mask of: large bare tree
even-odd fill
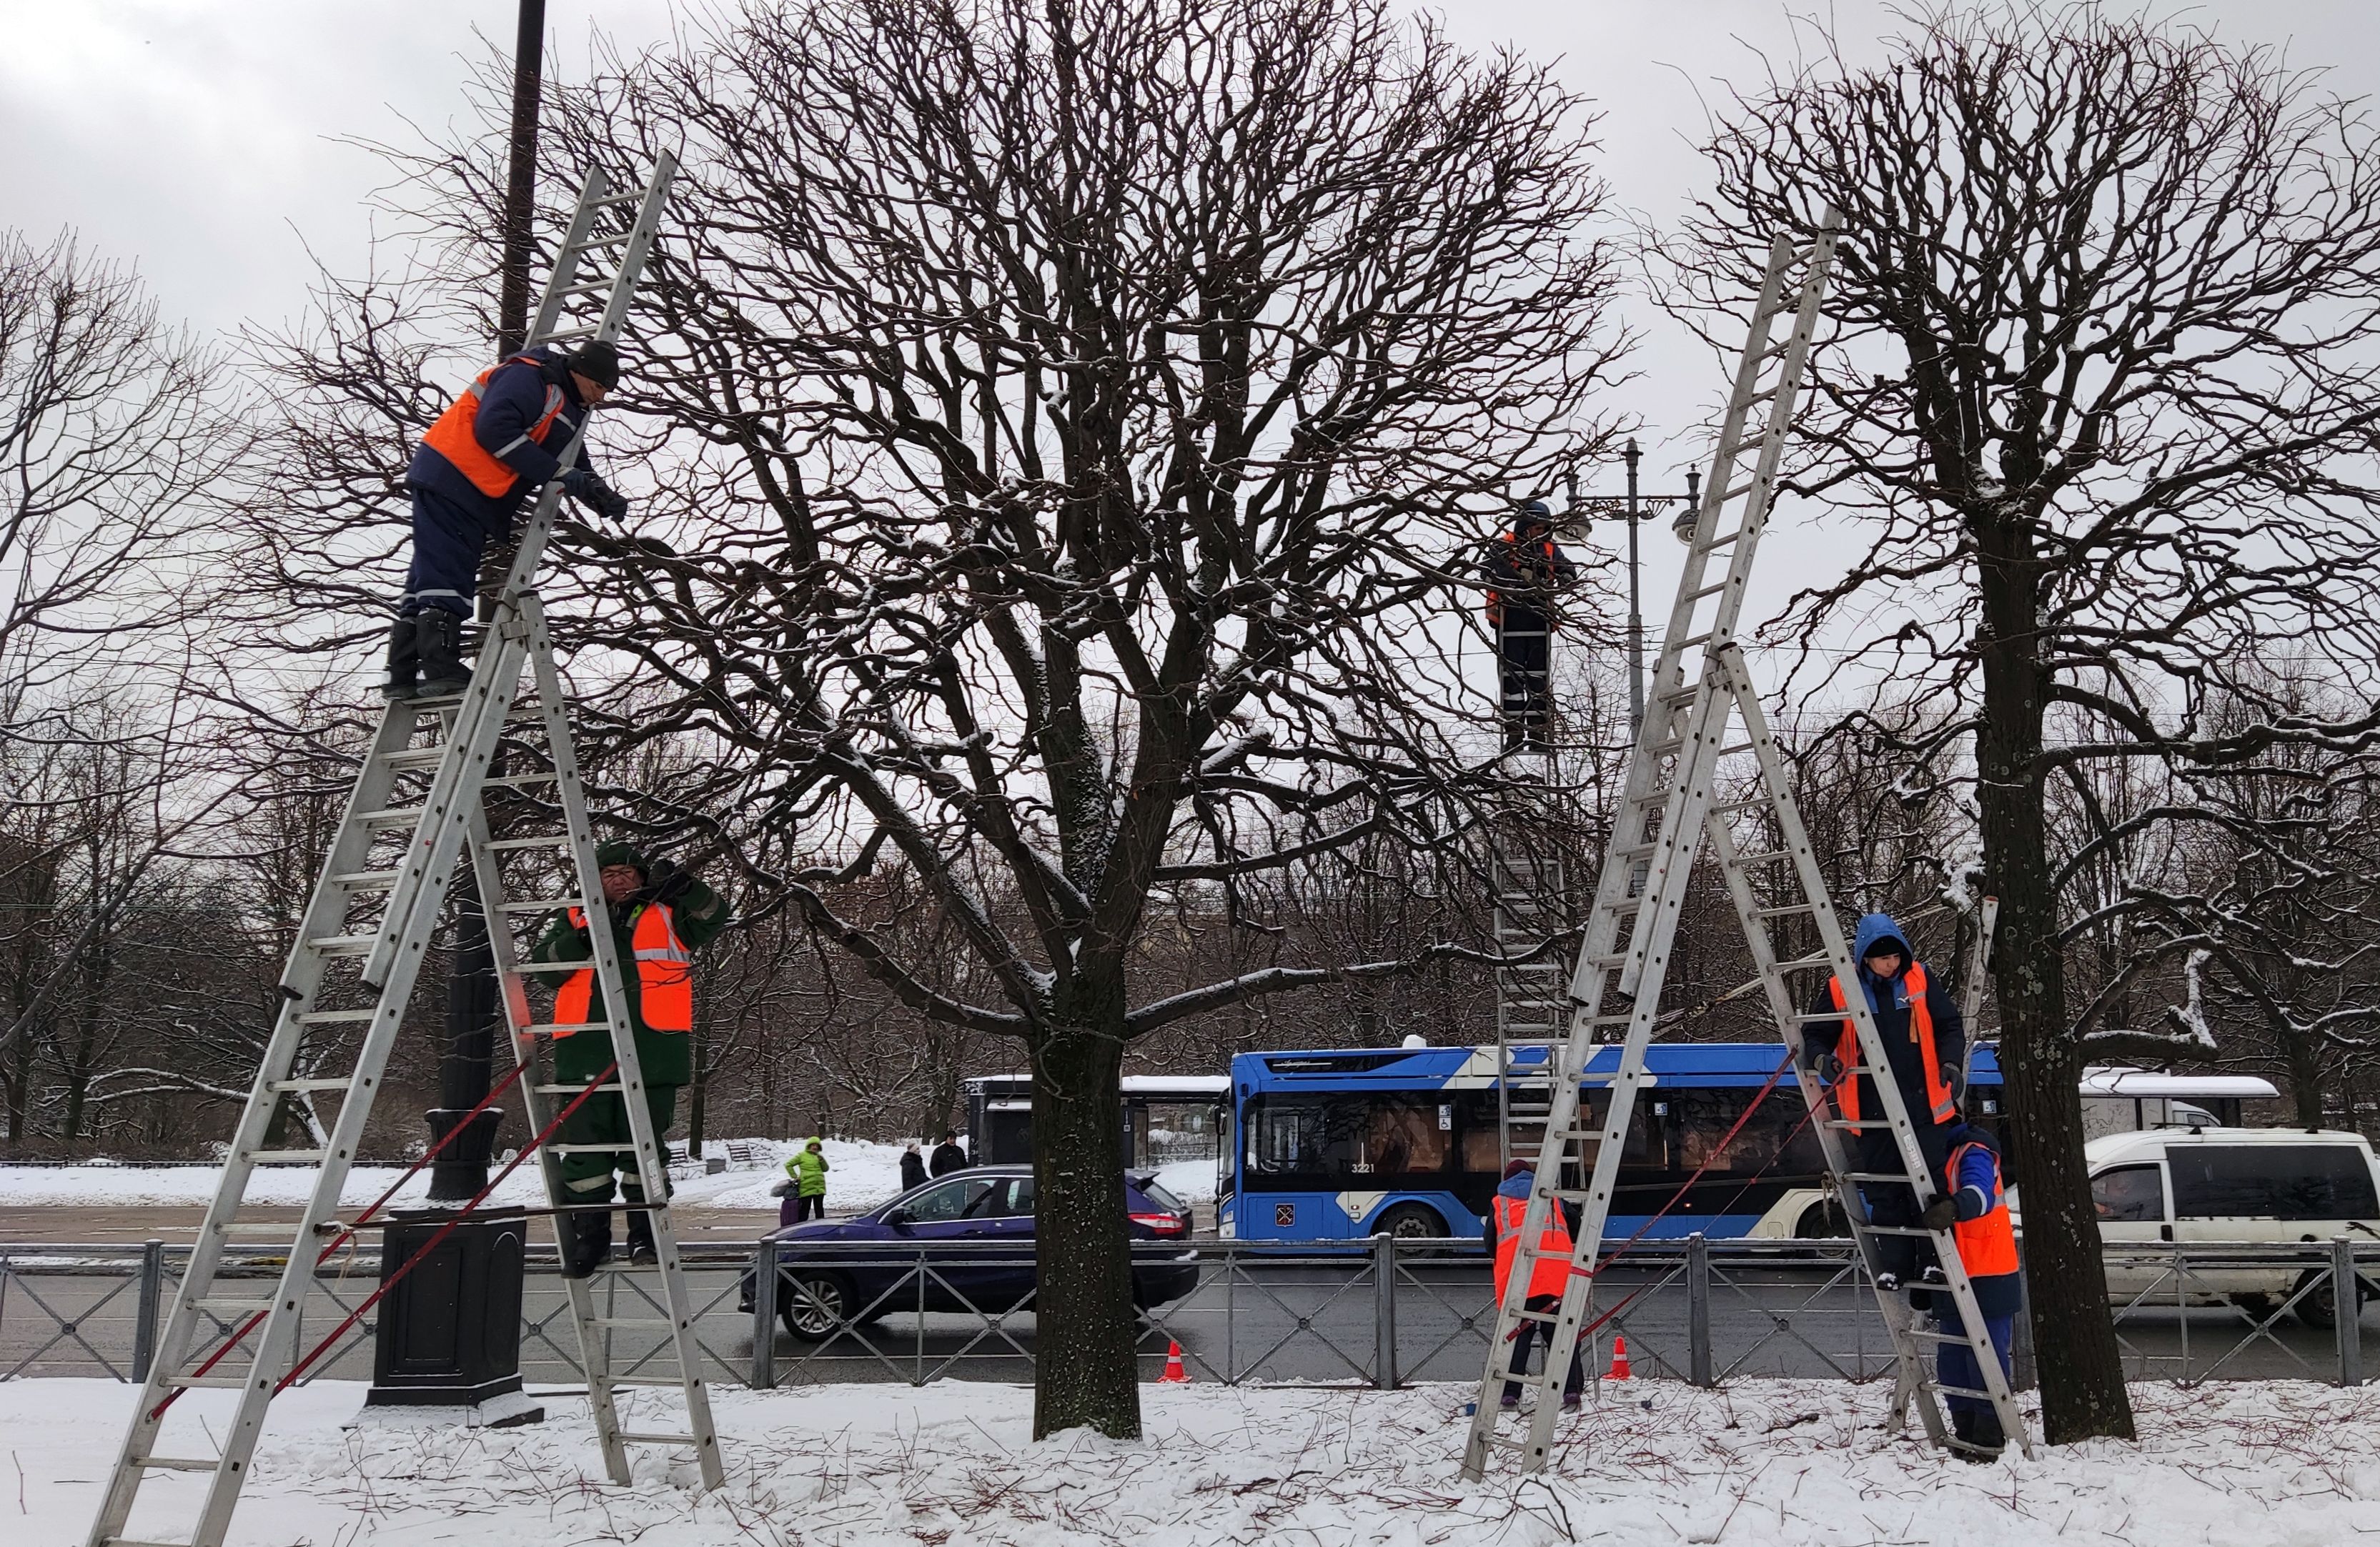
[[[1855,519],[1868,544],[1843,581],[1803,598],[1786,627],[1808,641],[1854,647],[1831,684],[1885,678],[1934,694],[1941,731],[1903,743],[1906,755],[1933,760],[1944,737],[1970,737],[1985,879],[2003,905],[1995,965],[2047,1431],[2053,1442],[2131,1432],[2082,1164],[2077,1078],[2090,1054],[2202,1051],[2194,1028],[2168,1042],[2135,1027],[2095,1031],[2070,1003],[2061,916],[2092,867],[2073,864],[2074,828],[2049,821],[2050,789],[2078,767],[2120,761],[2219,767],[2288,743],[2350,750],[2370,732],[2379,535],[2368,460],[2380,411],[2373,372],[2380,357],[2380,155],[2364,118],[2269,54],[2091,6],[2009,6],[1919,18],[1874,69],[1824,55],[1740,93],[1711,141],[1718,194],[1675,247],[1684,298],[1735,303],[1772,236],[1809,236],[1827,205],[1842,211],[1844,239],[1829,309],[1839,332],[1816,356],[1800,488]],[[2310,712],[2234,665],[2261,638],[2321,664],[2350,707],[2343,717]],[[2200,712],[2212,696],[2230,706],[2220,726]]]

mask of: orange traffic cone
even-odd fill
[[[1175,1340],[1169,1340],[1169,1350],[1165,1368],[1160,1378],[1160,1384],[1190,1384],[1190,1378],[1184,1366],[1179,1343]]]
[[[1611,1364],[1606,1377],[1609,1380],[1624,1380],[1633,1378],[1623,1335],[1615,1335]]]

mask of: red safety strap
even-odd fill
[[[318,1255],[316,1268],[329,1260],[419,1172],[431,1164],[477,1115],[487,1108],[522,1077],[529,1066],[526,1063],[516,1066],[399,1176],[392,1185],[343,1228]],[[265,1320],[270,1311],[253,1312],[248,1320],[226,1335],[221,1343],[192,1372],[193,1378],[205,1375]],[[169,1393],[149,1414],[151,1421],[156,1420],[177,1399],[183,1387]]]

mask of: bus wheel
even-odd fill
[[[1796,1223],[1795,1237],[1802,1239],[1847,1239],[1851,1234],[1847,1217],[1839,1203],[1829,1200],[1805,1207]]]
[[[1383,1212],[1375,1222],[1372,1234],[1388,1234],[1402,1241],[1447,1237],[1450,1233],[1444,1218],[1435,1210],[1424,1204],[1408,1203],[1395,1205]]]

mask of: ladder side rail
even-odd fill
[[[532,346],[554,331],[567,291],[576,284],[578,268],[584,258],[584,245],[601,201],[611,194],[611,179],[600,167],[590,168],[583,183],[571,218],[525,340],[525,347]]]
[[[668,150],[659,151],[638,207],[638,212],[621,256],[616,281],[593,337],[603,342],[616,343],[637,283],[648,260],[677,166],[675,155]]]
[[[327,961],[305,942],[337,929],[347,895],[331,877],[361,867],[370,850],[370,829],[357,820],[384,799],[396,776],[380,754],[403,745],[413,731],[412,710],[394,705],[383,714],[351,791],[330,853],[298,923],[293,949],[281,978],[275,1020],[215,1190],[172,1303],[90,1538],[92,1547],[123,1530],[147,1471],[142,1466],[163,1424],[155,1409],[173,1394],[169,1380],[182,1372],[197,1331],[200,1302],[212,1292],[233,1217],[237,1214],[256,1166],[249,1156],[261,1146],[279,1098],[271,1086],[288,1076],[306,1028],[302,1017],[321,985]]]
[[[590,913],[589,942],[612,1034],[619,1094],[628,1123],[669,1321],[700,1474],[707,1489],[722,1486],[723,1472],[693,1327],[693,1314],[670,1213],[665,1154],[651,1120],[622,968],[609,928],[596,927]],[[540,703],[548,707],[551,758],[583,896],[601,898],[600,873],[574,748],[560,715],[564,695],[540,601],[533,594],[521,598],[522,622],[529,632],[529,649]]]
[[[1806,831],[1790,794],[1784,767],[1737,647],[1730,644],[1726,669],[1734,681],[1738,708],[1744,714],[1746,735],[1772,799],[1785,850],[1791,854],[1805,898],[1817,901],[1827,897]],[[1871,1082],[1888,1119],[1904,1172],[1921,1211],[1943,1192],[1926,1162],[1864,993],[1846,990],[1844,999],[1861,1052],[1861,1064],[1878,1071]],[[2032,1446],[1949,1231],[1932,1231],[1945,1285],[1929,1287],[1951,1294],[1962,1333],[2005,1432],[2029,1456]],[[1849,944],[1829,905],[1811,913],[1833,972],[1848,986],[1858,983]],[[1906,1359],[1916,1357],[1889,1293],[1878,1287],[1880,1308]],[[1942,1420],[1930,1394],[1925,1405],[1928,1433],[1938,1444],[1943,1439]],[[1838,1175],[1838,1191],[1844,1192],[1847,1218],[1857,1189]],[[1930,1387],[1930,1380],[1920,1371],[1915,1384]]]

